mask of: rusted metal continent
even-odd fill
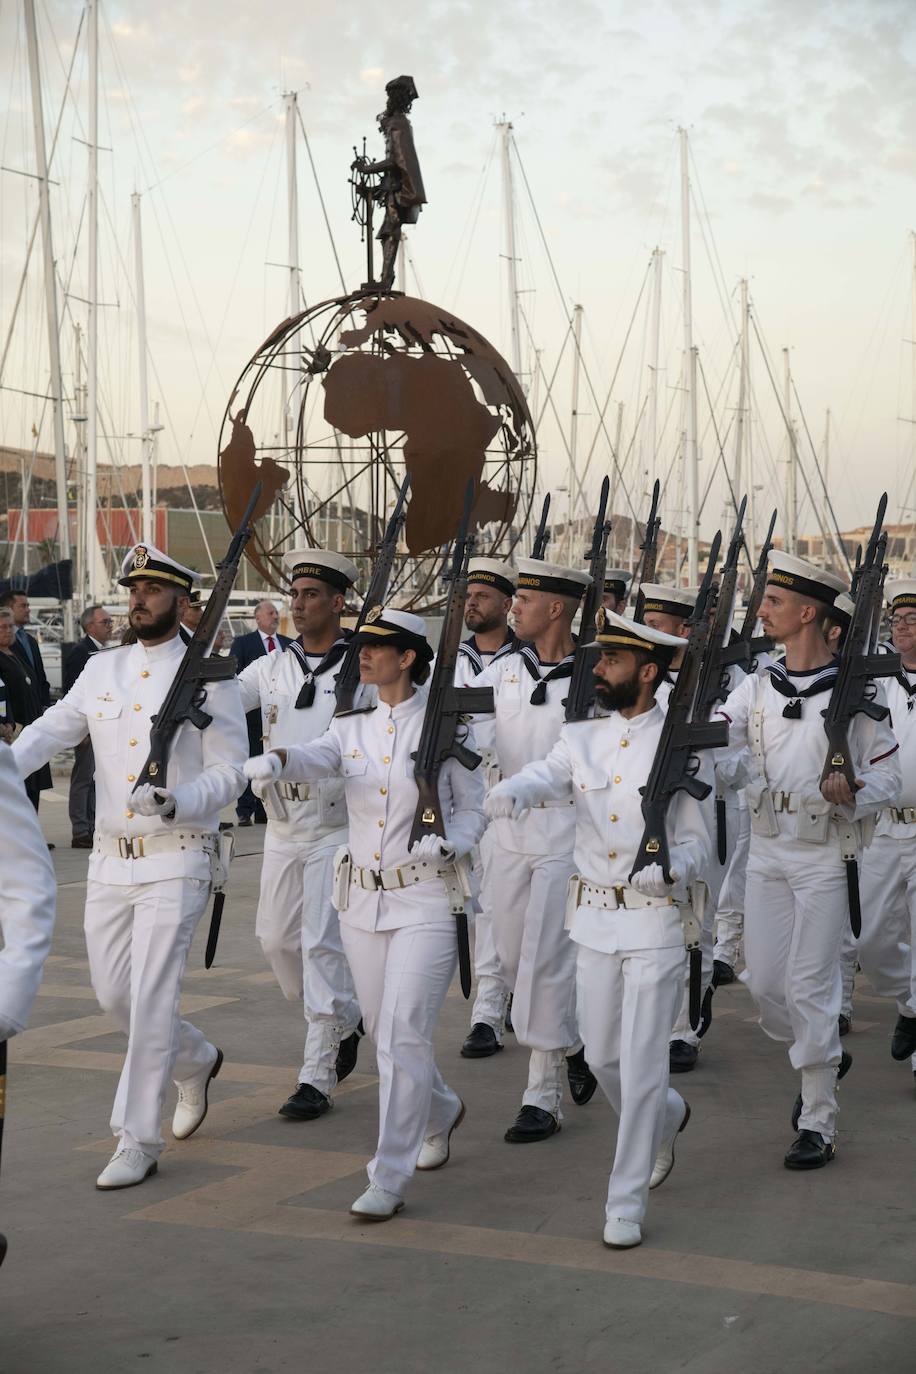
[[[279,492],[288,482],[290,475],[289,470],[279,465],[268,455],[257,461],[255,440],[246,422],[247,412],[243,407],[234,416],[229,413],[232,429],[230,441],[219,454],[219,474],[221,495],[224,513],[231,529],[238,528],[255,485],[260,481],[262,489],[251,518],[254,524],[267,513]],[[247,553],[249,560],[265,579],[273,583],[274,577],[257,548],[249,542]]]

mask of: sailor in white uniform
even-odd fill
[[[852,792],[842,774],[833,772],[820,784],[827,746],[822,715],[836,678],[836,663],[823,637],[824,611],[845,587],[839,578],[789,554],[773,551],[760,616],[766,634],[785,647],[785,656],[768,665],[763,676],[750,675],[729,695],[719,714],[729,722],[730,744],[719,766],[732,769],[735,782],[745,781],[752,826],[745,905],[745,979],[758,1008],[761,1026],[771,1038],[788,1044],[790,1063],[801,1072],[801,1094],[792,1117],[798,1135],[785,1157],[786,1168],[804,1170],[822,1167],[835,1157],[838,1113],[837,1078],[852,1062],[842,1054],[838,1032],[841,997],[840,954],[849,917],[844,853],[858,858],[869,837],[870,817],[897,801],[901,787],[897,744],[889,723],[856,716],[849,735],[858,786]],[[877,701],[884,702],[883,690],[876,686]]]
[[[375,1044],[378,1064],[380,1121],[377,1149],[368,1167],[369,1186],[349,1210],[362,1221],[385,1221],[401,1209],[415,1169],[434,1170],[448,1162],[450,1136],[464,1115],[464,1105],[443,1080],[435,1064],[432,1040],[436,1021],[458,962],[453,901],[459,882],[455,862],[465,860],[482,835],[484,784],[480,769],[469,771],[448,759],[439,774],[439,797],[446,823],[447,837],[425,836],[407,851],[418,800],[413,755],[419,744],[427,700],[423,688],[433,655],[421,617],[390,607],[371,612],[359,634],[361,679],[377,689],[378,705],[340,714],[320,739],[249,760],[245,772],[255,780],[310,782],[329,777],[344,777],[349,822],[349,845],[338,854],[335,890],[344,948],[350,964],[367,1032]]]
[[[669,1085],[668,1035],[679,1005],[686,963],[683,919],[691,920],[686,889],[705,872],[710,860],[709,827],[701,803],[680,792],[668,814],[671,886],[656,863],[630,877],[644,829],[640,791],[651,770],[665,716],[654,700],[655,688],[680,640],[612,613],[599,612],[596,645],[602,650],[595,671],[599,707],[610,714],[565,725],[545,761],[531,763],[494,788],[486,806],[491,817],[518,818],[530,807],[557,797],[575,804],[575,876],[571,881],[567,908],[570,936],[577,954],[578,1017],[588,1062],[619,1119],[616,1151],[606,1196],[604,1242],[614,1248],[638,1246],[650,1188],[664,1183],[674,1164],[674,1142],[690,1116],[688,1105]],[[701,763],[701,776],[712,782],[711,761]]]
[[[851,963],[857,962],[879,994],[896,1000],[898,1015],[891,1046],[892,1057],[902,1063],[916,1053],[916,841],[916,579],[902,579],[888,585],[886,593],[890,608],[890,626],[893,649],[901,655],[902,665],[900,675],[882,680],[900,753],[902,789],[894,804],[879,812],[874,838],[863,858],[860,881],[862,928],[857,942],[848,931],[844,956]]]
[[[50,949],[55,920],[57,891],[55,874],[37,815],[30,805],[10,748],[3,742],[0,746],[0,867],[3,873],[3,900],[0,904],[0,1041],[4,1041],[24,1030],[40,983],[45,959]]]
[[[513,991],[512,1018],[516,1039],[530,1050],[528,1083],[517,1118],[504,1137],[511,1143],[530,1143],[546,1139],[560,1129],[564,1057],[580,1105],[589,1100],[597,1085],[585,1062],[575,1016],[575,953],[562,925],[566,886],[573,871],[574,815],[571,798],[545,801],[522,820],[500,817],[493,822],[491,861],[484,872],[483,901],[492,914],[499,962]],[[519,560],[513,615],[520,646],[494,661],[475,681],[494,688],[496,749],[503,777],[510,778],[530,761],[545,758],[559,735],[573,662],[572,621],[590,577],[587,572],[529,559]]]
[[[627,601],[632,575],[628,570],[621,568],[606,569],[603,587],[602,604],[605,610],[625,614]]]
[[[356,1066],[360,1015],[350,971],[341,943],[338,915],[332,900],[334,853],[348,838],[343,780],[330,777],[313,783],[281,782],[264,790],[267,821],[255,932],[286,999],[303,1002],[307,1026],[302,1063],[293,1095],[279,1108],[280,1116],[297,1121],[316,1119],[332,1108],[334,1086]],[[261,708],[264,749],[307,743],[325,733],[336,708],[335,682],[349,640],[339,624],[346,596],[359,574],[355,565],[341,553],[307,547],[286,552],[283,566],[290,585],[291,616],[299,636],[282,652],[257,657],[238,677],[244,711]]]
[[[510,651],[515,645],[515,636],[507,625],[515,589],[515,571],[509,564],[492,558],[478,557],[469,560],[465,623],[471,634],[460,646],[455,675],[455,686],[470,686],[495,658]],[[474,964],[476,991],[470,1019],[471,1028],[461,1047],[462,1058],[487,1058],[502,1049],[510,990],[500,968],[494,937],[492,916],[485,901],[478,903],[474,919]],[[482,757],[485,785],[492,785],[500,777],[495,745],[495,719],[481,715],[475,723],[476,748]],[[487,828],[475,853],[475,874],[481,880],[492,841],[492,829]]]
[[[133,787],[149,753],[150,723],[170,688],[186,648],[178,629],[196,574],[150,545],[138,545],[125,556],[120,583],[130,589],[129,623],[138,642],[91,658],[70,692],[21,733],[12,748],[21,777],[26,777],[61,750],[89,737],[95,756],[96,826],[88,876],[85,928],[92,983],[98,1000],[128,1036],[127,1052],[112,1111],[111,1128],[119,1142],[117,1151],[96,1182],[100,1190],[133,1186],[154,1173],[164,1144],[159,1128],[167,1083],[172,1076],[180,1092],[171,1130],[177,1139],[192,1135],[207,1113],[207,1086],[222,1064],[222,1053],[178,1013],[181,982],[195,929],[206,908],[217,863],[219,812],[242,792],[247,734],[236,680],[209,683],[204,706],[212,724],[200,731],[188,722],[180,726],[168,762],[167,787]]]

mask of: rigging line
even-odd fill
[[[844,545],[836,516],[824,478],[822,467],[811,434],[797,388],[794,375],[791,379],[798,410],[813,458],[815,467],[827,507],[829,511],[839,545]],[[813,497],[809,489],[808,494],[813,506]],[[847,557],[847,565],[849,561]]]
[[[617,362],[608,387],[607,395],[601,413],[602,419],[606,412],[617,380],[624,356],[636,318],[649,278],[652,262],[651,257],[643,278],[625,334],[618,357]],[[586,457],[585,471],[587,471],[598,437],[597,427],[591,446]],[[612,444],[611,448],[612,456],[614,452]]]
[[[187,161],[150,184],[145,189],[148,193],[160,188],[167,182],[194,164],[203,157],[222,146],[252,124],[274,111],[277,102],[273,101],[261,108],[239,125],[217,140],[200,151]],[[151,158],[153,165],[155,170],[155,161]]]
[[[477,184],[469,205],[458,248],[453,256],[443,290],[443,297],[448,298],[452,277],[462,244],[464,249],[457,281],[454,291],[454,298],[459,297],[467,268],[467,264],[477,228],[496,148],[497,136],[494,130],[486,157],[480,172]]]
[[[308,158],[331,247],[340,280],[342,291],[346,293],[346,284],[327,210],[310,144],[302,116],[300,107],[297,98],[296,109],[298,120],[302,133]]]
[[[40,206],[35,214],[16,297],[13,307],[2,355],[0,359],[0,384],[2,382],[16,321],[24,290],[32,253],[40,224]],[[59,136],[77,54],[80,35],[85,11],[82,11],[71,57],[70,66],[66,74],[66,83],[47,159],[47,167],[49,176],[51,170]]]
[[[536,225],[560,299],[567,321],[572,325],[572,318],[566,306],[566,298],[561,286],[539,214],[515,138],[511,142],[529,200]],[[598,408],[599,404],[587,364],[582,354],[581,347],[574,341],[576,350],[585,380],[594,405]],[[637,516],[621,474],[620,483],[634,520]],[[603,416],[599,416],[599,424],[604,432],[611,452],[613,453],[613,443],[604,423]]]
[[[720,436],[714,412],[705,371],[698,355],[698,363],[718,448],[718,462],[721,463],[735,517],[739,516],[737,495],[725,461],[724,440]],[[742,529],[741,544],[750,572],[754,573],[754,564]],[[715,474],[715,465],[710,475],[700,508],[701,514],[709,493]],[[727,439],[731,426],[731,421],[724,437]]]
[[[789,421],[784,408],[766,350],[757,325],[756,318],[753,314],[751,318],[774,394],[787,434],[789,430]],[[820,509],[814,501],[806,471],[804,466],[799,460],[798,467],[814,511],[816,512],[826,550],[829,535],[821,515]],[[852,576],[852,566],[837,526],[835,533],[830,533],[830,539],[846,564],[850,577]],[[836,518],[828,495],[827,500],[828,509],[836,527]]]
[[[727,288],[727,281],[712,231],[710,215],[706,204],[699,169],[693,151],[692,141],[687,139],[688,155],[694,173],[693,183],[699,196],[699,201],[694,197],[695,208],[700,212],[697,217],[700,223],[701,233],[713,273],[724,314],[733,331],[738,327],[732,308],[732,295]],[[704,220],[709,230],[709,241],[707,242]],[[710,243],[713,249],[710,253]]]

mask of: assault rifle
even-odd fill
[[[482,758],[464,743],[464,715],[489,713],[494,710],[493,688],[487,687],[455,687],[454,678],[463,629],[468,580],[468,563],[476,542],[469,530],[474,482],[468,481],[461,525],[453,545],[449,578],[450,585],[438,650],[432,672],[424,718],[417,750],[414,756],[414,774],[419,796],[409,840],[410,845],[425,835],[445,836],[446,828],[439,796],[438,781],[441,767],[451,757],[470,771],[479,766]],[[465,897],[456,872],[446,884],[456,922],[460,979],[463,995],[468,999],[471,989],[471,970]]]
[[[717,597],[713,576],[721,545],[721,534],[717,532],[712,544],[707,567],[689,623],[691,627],[680,669],[670,697],[653,764],[642,792],[641,808],[644,820],[644,831],[630,876],[653,864],[660,865],[666,882],[671,883],[670,856],[666,827],[668,810],[677,792],[683,791],[697,800],[704,800],[711,791],[710,785],[697,778],[699,750],[725,747],[728,742],[728,727],[725,721],[711,722],[693,719],[693,709],[705,659],[711,649]],[[700,991],[701,955],[698,927],[687,943],[690,976],[689,1001],[691,1025],[696,1029],[701,1019]]]
[[[368,615],[375,607],[383,605],[386,598],[401,530],[406,519],[406,500],[410,485],[410,476],[408,473],[402,482],[394,508],[377,551],[368,587],[352,637],[345,652],[335,681],[336,715],[353,709],[360,679],[359,664],[360,645],[356,641],[356,635],[365,622]]]
[[[757,654],[772,651],[773,641],[767,636],[753,636],[766,586],[768,571],[768,559],[771,549],[777,514],[775,509],[772,514],[766,537],[761,547],[742,626],[735,641],[724,647],[721,662],[723,669],[736,665],[749,674],[755,671]]]
[[[211,723],[212,717],[203,710],[207,683],[233,679],[238,669],[233,657],[211,656],[211,649],[218,633],[245,548],[253,532],[251,520],[261,493],[261,483],[257,482],[239,527],[233,536],[224,559],[217,566],[217,579],[199,623],[190,641],[167,694],[158,712],[152,719],[150,734],[150,752],[134,786],[134,790],[147,783],[165,789],[170,748],[181,725],[187,721],[202,731]]]
[[[597,611],[602,602],[607,558],[607,545],[612,523],[605,518],[609,491],[609,479],[606,475],[602,483],[598,512],[594,526],[591,546],[587,555],[592,580],[583,597],[578,638],[575,651],[569,692],[566,701],[565,720],[578,721],[588,718],[595,694],[594,665],[598,652],[590,647],[596,632]]]
[[[532,549],[531,558],[541,561],[545,560],[546,550],[550,537],[547,522],[551,499],[549,491],[544,498],[540,519],[536,531]]]
[[[644,538],[641,544],[641,557],[630,587],[637,587],[633,620],[637,623],[644,623],[644,605],[645,599],[642,589],[642,583],[653,583],[656,573],[658,546],[658,538],[661,520],[657,513],[660,499],[660,481],[655,479],[649,514],[645,527]]]
[[[884,564],[888,534],[882,530],[887,504],[886,492],[880,500],[873,529],[861,561],[853,614],[841,652],[838,673],[824,718],[828,744],[821,783],[837,770],[844,775],[853,794],[857,789],[849,736],[854,717],[861,714],[875,721],[886,719],[890,710],[874,700],[871,685],[872,679],[895,675],[902,670],[899,653],[875,653],[874,630],[879,619],[886,568]],[[851,929],[857,938],[861,930],[861,912],[856,851],[851,845],[848,851],[844,850]]]

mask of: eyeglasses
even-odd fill
[[[901,628],[905,628],[909,629],[916,628],[916,614],[909,614],[905,615],[896,615],[891,617],[889,623],[891,630]]]

